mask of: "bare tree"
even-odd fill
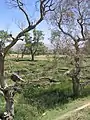
[[[72,78],[73,88],[73,94],[76,96],[80,95],[79,94],[79,85],[80,81],[79,77],[81,69],[80,66],[80,43],[88,39],[89,39],[87,35],[87,30],[90,30],[90,1],[86,0],[85,1],[81,0],[59,0],[57,5],[57,9],[56,7],[54,14],[51,15],[51,19],[50,19],[51,21],[55,27],[56,28],[61,32],[72,40],[73,40],[73,45],[75,49],[74,58],[75,65],[73,70],[70,73],[70,77]]]
[[[47,13],[47,12],[52,11],[54,10],[53,6],[54,4],[53,0],[38,0],[39,4],[39,11],[40,15],[38,20],[33,24],[32,25],[32,21],[30,19],[28,14],[24,8],[24,2],[23,4],[22,0],[8,0],[8,2],[10,5],[14,5],[13,6],[18,8],[24,15],[27,22],[27,27],[22,30],[18,33],[16,37],[12,37],[14,36],[11,34],[8,36],[11,37],[12,40],[10,44],[5,47],[2,47],[2,45],[0,42],[0,90],[2,94],[5,99],[6,103],[6,111],[8,115],[8,119],[11,120],[15,118],[13,118],[14,114],[14,97],[17,92],[19,92],[19,88],[21,86],[17,83],[20,81],[14,82],[14,85],[10,84],[12,85],[7,85],[7,84],[4,78],[4,60],[6,55],[10,48],[16,44],[18,40],[20,40],[22,36],[24,36],[25,33],[30,31],[34,29],[44,18]],[[15,79],[18,80],[18,76],[16,75],[17,78]],[[19,79],[21,79],[20,77]]]
[[[23,58],[25,53],[25,50],[26,48],[24,43],[20,44],[17,44],[16,50],[17,56],[18,60],[19,59],[19,55],[21,55],[21,58]]]
[[[58,30],[52,30],[51,33],[50,41],[52,45],[54,53],[57,54],[61,55],[59,54],[64,55],[71,55],[72,53],[72,47],[71,47],[73,43],[69,38],[62,34],[63,33]]]

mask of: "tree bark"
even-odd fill
[[[24,52],[22,52],[21,56],[22,60],[24,56]]]
[[[6,104],[6,111],[9,116],[10,116],[10,120],[13,120],[14,114],[14,99],[13,92],[9,90],[6,90],[4,93]]]
[[[72,77],[73,89],[73,93],[74,97],[78,97],[79,95],[79,91],[80,93],[79,88],[79,79],[77,77],[76,75],[76,77]]]
[[[81,69],[80,66],[80,60],[79,55],[76,55],[74,59],[75,63],[75,69],[72,77],[73,89],[73,93],[75,97],[78,97],[80,93],[80,88],[79,90],[80,84],[80,77],[79,79]]]
[[[23,51],[22,49],[22,53],[21,58],[23,58],[25,54],[26,48],[26,46]]]
[[[4,73],[4,58],[2,52],[0,52],[0,82],[1,88],[4,88],[5,86]]]
[[[6,85],[4,77],[4,59],[6,55],[10,48],[14,46],[21,37],[25,35],[24,34],[32,30],[43,20],[45,15],[46,15],[47,12],[55,10],[50,8],[53,8],[54,2],[53,4],[52,0],[48,0],[46,3],[46,0],[40,0],[40,6],[39,4],[40,8],[40,16],[36,23],[34,24],[30,24],[32,23],[29,18],[29,16],[25,10],[24,9],[22,4],[23,4],[20,0],[16,0],[15,3],[16,5],[22,12],[25,16],[28,23],[28,25],[25,29],[18,33],[18,34],[15,38],[10,34],[11,39],[12,37],[12,42],[4,48],[2,49],[2,45],[0,45],[0,85],[1,89],[3,89],[2,93],[3,92],[6,103],[6,112],[11,115],[9,116],[8,120],[12,120],[13,119],[14,109],[14,94],[13,96],[14,91],[13,89],[9,89],[7,90],[6,88],[10,87]],[[32,57],[32,60],[34,60],[34,54]],[[3,50],[3,53],[5,54],[2,54],[2,50]],[[13,0],[11,2],[12,4]]]
[[[9,90],[7,91],[5,90],[7,86],[4,78],[4,57],[2,52],[0,52],[0,85],[3,90],[4,98],[6,102],[6,109],[5,113],[6,111],[9,117],[8,118],[9,120],[13,120],[14,110],[14,104],[13,97],[10,91]]]
[[[31,61],[34,61],[34,54],[31,54]]]
[[[34,56],[36,51],[33,51],[33,47],[32,45],[30,49],[31,55],[31,61],[34,61]]]

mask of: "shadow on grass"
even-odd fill
[[[31,59],[27,58],[10,58],[11,61],[19,62],[22,61],[26,61],[37,62],[39,60],[36,60],[32,61]],[[6,60],[7,62],[7,59]],[[9,59],[8,58],[8,60],[9,60]]]
[[[42,112],[47,109],[56,108],[54,107],[60,106],[68,102],[69,102],[70,98],[71,100],[72,98],[71,90],[68,88],[63,89],[57,88],[55,89],[51,88],[47,89],[41,88],[37,86],[29,86],[25,88],[23,92],[23,95],[25,99],[26,103],[30,104],[37,107],[38,110]]]
[[[90,96],[90,85],[87,85],[81,92],[80,98],[81,97],[85,97]]]
[[[35,60],[33,61],[29,59],[12,59],[12,61],[20,62],[21,61],[26,61],[37,62],[39,60]]]

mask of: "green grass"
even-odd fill
[[[11,57],[7,57],[5,63],[5,71],[6,79],[8,79],[8,83],[10,84],[11,83],[10,76],[12,73],[13,72],[19,72],[19,75],[26,81],[24,82],[36,80],[39,81],[36,85],[34,84],[30,85],[30,84],[25,85],[23,89],[22,94],[15,96],[15,120],[52,120],[74,109],[79,106],[83,105],[84,101],[90,100],[90,97],[82,98],[84,97],[89,95],[90,93],[90,86],[87,86],[83,91],[84,94],[80,96],[81,98],[76,100],[73,100],[72,93],[72,83],[70,78],[64,75],[64,72],[68,69],[72,68],[73,66],[69,57],[57,57],[53,59],[53,57],[52,56],[48,56],[50,57],[46,59],[45,56],[39,56],[41,57],[36,57],[34,62],[30,61],[30,59],[31,58],[27,57],[23,59],[18,59],[14,57],[10,58]],[[46,77],[50,78],[54,80],[58,80],[60,82],[57,84],[52,84],[46,81],[46,79],[41,79],[45,77]],[[3,110],[4,108],[4,104],[2,107],[1,103],[5,104],[4,103],[0,97],[0,110]],[[87,72],[83,71],[81,72],[87,74],[85,73]],[[87,60],[87,61],[89,65],[89,60]],[[39,83],[43,83],[41,84],[39,84]],[[90,71],[90,68],[88,68],[89,69]]]
[[[54,108],[56,109],[51,109],[45,112],[45,114],[41,114],[43,115],[38,119],[43,120],[56,120],[56,119],[70,111],[71,111],[87,103],[90,101],[90,95],[89,97],[81,98],[83,99],[80,98],[76,100],[72,101],[72,100],[68,102],[68,103],[63,105],[60,107]],[[89,109],[84,110],[87,111],[87,112],[86,116],[83,110],[83,112],[81,110],[80,113],[83,113],[84,113],[84,117],[87,117],[87,113],[88,115],[88,118],[90,118],[90,112],[88,111]],[[72,117],[71,118],[69,117],[71,119],[66,119],[66,118],[62,120],[65,120],[79,120],[77,119],[75,118],[76,116],[71,115],[74,116]],[[84,119],[80,119],[81,120],[83,120],[85,120]],[[90,120],[89,119],[85,119],[86,120]],[[74,119],[72,118],[74,117],[74,118]]]
[[[0,112],[4,111],[5,104],[4,103],[4,99],[0,94]]]

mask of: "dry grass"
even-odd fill
[[[90,118],[90,111],[89,113],[90,109],[90,102],[86,104],[80,107],[79,107],[76,109],[69,112],[68,112],[59,118],[56,118],[56,120],[85,120],[89,120],[88,117]],[[87,114],[86,115],[86,113],[87,113]],[[88,119],[86,119],[86,118],[87,118]]]

